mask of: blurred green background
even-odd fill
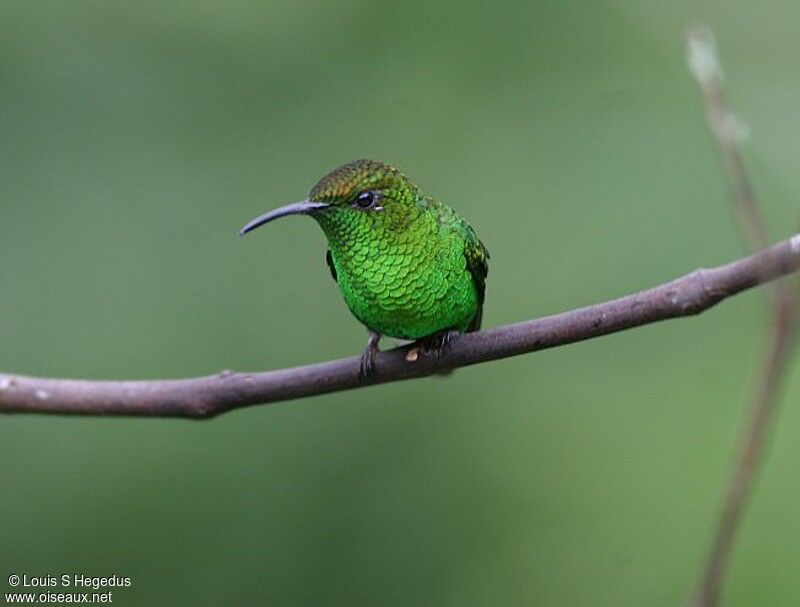
[[[273,206],[301,198],[319,177],[341,162],[364,156],[390,161],[467,217],[493,252],[484,325],[517,321],[619,296],[740,255],[742,248],[695,88],[683,61],[683,35],[688,24],[709,23],[717,33],[733,106],[753,130],[747,158],[775,240],[789,235],[798,222],[800,110],[800,6],[795,2],[697,1],[501,2],[232,1],[132,2],[3,0],[0,14],[0,370],[47,376],[149,379],[275,368],[355,354],[364,346],[365,331],[348,313],[324,264],[324,238],[312,220],[286,220],[244,241],[235,236],[244,221]],[[746,293],[697,318],[664,323],[568,347],[461,370],[448,379],[428,379],[243,410],[207,422],[7,416],[0,420],[0,589],[10,573],[130,576],[134,585],[113,595],[118,605],[650,605],[678,606],[690,593],[705,555],[758,359],[764,315],[760,293]],[[730,606],[800,605],[799,378],[790,377],[767,463],[741,532],[724,598]]]

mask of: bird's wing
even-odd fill
[[[464,252],[467,264],[467,268],[471,275],[475,286],[478,298],[478,309],[466,332],[476,331],[480,329],[482,318],[483,305],[485,297],[485,283],[488,272],[488,261],[490,256],[488,250],[477,236],[472,228],[465,223],[466,233]]]
[[[464,253],[467,269],[470,273],[477,292],[478,302],[478,310],[467,328],[467,332],[476,331],[480,329],[482,318],[483,305],[485,297],[485,283],[488,272],[488,260],[490,256],[488,250],[478,237],[470,225],[451,208],[440,201],[430,197],[424,196],[418,201],[421,205],[437,214],[440,225],[446,230],[464,239]]]
[[[334,280],[338,283],[337,273],[336,269],[330,249],[326,250],[326,262],[330,270],[331,275]]]

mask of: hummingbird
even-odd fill
[[[480,330],[488,269],[489,252],[470,225],[446,204],[425,194],[407,177],[397,169],[380,161],[360,159],[342,165],[324,176],[311,190],[306,200],[282,206],[256,217],[240,230],[242,236],[275,219],[291,215],[307,215],[316,220],[327,238],[326,262],[350,311],[368,330],[369,338],[360,360],[360,378],[368,382],[373,374],[381,335],[418,342],[421,352],[441,355],[456,334]]]

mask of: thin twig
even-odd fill
[[[439,358],[424,356],[413,362],[408,346],[381,353],[376,359],[374,384],[427,376],[442,370],[471,365],[572,343],[667,319],[698,314],[732,295],[800,270],[800,233],[792,237],[755,254],[713,269],[700,269],[668,283],[621,298],[555,315],[463,335],[454,340],[446,353]],[[251,374],[226,372],[210,377],[179,380],[102,382],[35,378],[16,375],[0,374],[0,412],[54,413],[59,414],[160,416],[208,418],[233,409],[362,387],[359,377],[359,357],[353,357],[308,366]]]
[[[689,30],[687,37],[687,56],[690,70],[698,85],[705,109],[707,121],[719,154],[739,225],[749,251],[756,251],[766,246],[768,240],[751,181],[745,167],[739,145],[749,136],[749,128],[729,109],[723,86],[724,75],[718,57],[714,36],[710,29],[705,27],[696,27]]]
[[[768,431],[778,405],[781,381],[794,347],[798,308],[796,280],[776,281],[770,301],[770,327],[748,423],[744,430],[716,533],[700,585],[693,602],[694,607],[714,607],[717,603],[743,509],[750,494],[768,437]],[[708,123],[719,153],[741,231],[749,250],[758,250],[768,241],[755,193],[742,158],[740,146],[744,129],[727,104],[722,84],[723,76],[712,31],[707,28],[693,28],[688,35],[688,57],[691,70],[698,84],[705,106]]]

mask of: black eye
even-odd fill
[[[377,193],[372,191],[365,191],[360,193],[356,199],[355,203],[359,208],[364,209],[368,209],[374,207],[377,202],[379,197]]]

